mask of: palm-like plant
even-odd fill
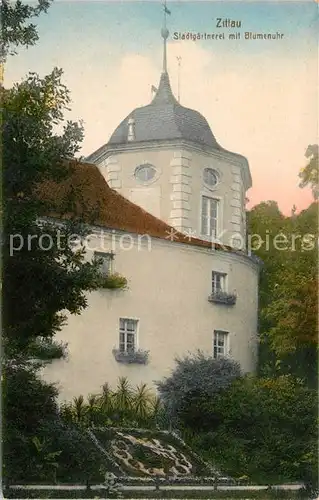
[[[98,396],[93,394],[88,396],[88,402],[86,411],[87,415],[88,425],[92,426],[90,425],[96,424],[99,416],[100,411],[100,407],[98,403]]]
[[[162,408],[162,402],[159,396],[156,395],[151,398],[151,403],[154,417],[155,416],[156,416]]]
[[[75,419],[74,410],[72,403],[65,403],[61,405],[60,410],[60,414],[63,420],[67,422],[68,423],[74,423]]]
[[[112,390],[107,382],[103,385],[101,394],[89,394],[86,405],[82,395],[74,398],[72,403],[62,405],[60,410],[62,418],[68,422],[76,423],[81,426],[90,426],[96,424],[108,425],[113,424],[136,426],[153,426],[156,424],[158,415],[161,413],[162,407],[160,399],[153,394],[146,384],[142,384],[132,390],[127,377],[120,377],[115,391]]]
[[[74,397],[73,402],[73,407],[75,416],[75,420],[77,424],[81,425],[85,425],[86,424],[87,410],[87,406],[85,405],[83,395],[78,396],[80,397]]]
[[[154,396],[152,399],[151,403],[152,405],[152,419],[154,423],[155,424],[159,424],[160,417],[161,413],[163,410],[163,406],[162,401],[159,396]]]
[[[116,390],[113,395],[114,405],[114,413],[117,413],[122,420],[132,415],[132,404],[133,396],[131,387],[128,381],[127,377],[119,377],[118,384]]]
[[[152,410],[151,425],[161,429],[165,429],[169,428],[170,424],[169,420],[169,416],[161,398],[158,396],[153,396],[152,401]]]
[[[136,418],[139,422],[143,423],[150,417],[151,411],[151,398],[150,391],[145,383],[137,386],[132,399],[132,409],[134,412]]]
[[[108,383],[105,383],[102,388],[102,393],[99,397],[98,399],[101,410],[103,416],[107,418],[111,418],[113,411],[113,393]]]

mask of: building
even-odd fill
[[[245,203],[246,191],[252,186],[248,162],[243,156],[223,149],[216,140],[205,118],[198,112],[184,107],[176,100],[171,89],[166,60],[166,44],[168,33],[165,24],[162,33],[164,44],[163,68],[158,89],[150,104],[133,110],[118,126],[107,143],[89,156],[86,163],[78,166],[69,186],[78,184],[81,190],[82,208],[99,214],[94,222],[87,247],[87,258],[100,258],[102,272],[111,279],[116,272],[128,280],[128,289],[101,289],[88,295],[88,308],[79,316],[71,316],[60,337],[69,344],[69,360],[54,361],[46,370],[46,377],[59,383],[62,399],[97,392],[105,382],[115,385],[119,376],[127,376],[132,384],[146,383],[150,385],[168,375],[174,367],[175,358],[199,349],[215,357],[228,356],[240,362],[243,371],[255,371],[257,352],[258,262],[245,251],[246,232]]]

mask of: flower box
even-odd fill
[[[235,305],[237,297],[236,294],[232,294],[225,292],[221,291],[217,291],[219,292],[214,292],[208,297],[208,301],[210,302],[228,305]]]
[[[117,362],[128,364],[134,364],[132,363],[141,364],[146,364],[148,363],[149,351],[139,350],[134,351],[130,352],[124,351],[125,352],[118,350],[120,349],[113,349],[112,352]]]
[[[99,288],[110,289],[126,289],[128,283],[126,278],[118,273],[114,273],[114,274],[105,275],[105,276],[101,275],[99,279]]]

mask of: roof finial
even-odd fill
[[[166,16],[171,14],[170,10],[166,7],[166,0],[164,0],[163,3],[164,12],[164,16],[163,25],[161,31],[161,35],[164,41],[163,62],[163,68],[160,80],[159,86],[154,97],[152,101],[153,104],[163,103],[170,104],[178,104],[172,92],[170,84],[169,77],[167,70],[167,55],[166,51],[167,39],[169,35],[169,32],[166,25]]]
[[[161,35],[164,41],[163,54],[163,68],[162,72],[167,74],[167,39],[169,35],[169,32],[166,25],[166,18],[167,14],[171,14],[170,10],[167,8],[166,4],[166,0],[164,0],[163,5],[164,11],[163,26],[161,30]]]

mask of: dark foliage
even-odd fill
[[[27,46],[34,45],[38,38],[36,27],[30,20],[38,16],[43,12],[47,12],[52,0],[38,0],[36,6],[27,4],[20,0],[15,1],[6,0],[2,0],[0,9],[1,21],[1,46],[0,59],[2,63],[6,59],[7,55],[12,55],[16,53],[16,46]]]
[[[239,363],[228,359],[214,359],[198,351],[196,354],[190,355],[180,359],[176,359],[177,366],[171,376],[162,381],[157,383],[159,392],[164,403],[166,409],[172,421],[185,418],[185,408],[187,408],[187,417],[200,426],[201,416],[198,411],[199,403],[207,398],[213,398],[222,390],[228,387],[232,381],[239,377],[241,373]]]
[[[193,435],[188,436],[190,441],[203,455],[207,459],[212,461],[226,473],[236,478],[242,477],[261,485],[265,480],[269,484],[297,481],[303,482],[313,489],[317,485],[317,393],[306,387],[299,381],[287,376],[283,376],[276,379],[245,377],[234,382],[230,387],[219,393],[217,397],[203,400],[199,409],[207,419],[206,426],[202,424],[200,429],[197,424],[192,429]],[[192,420],[185,418],[185,425],[193,424]],[[209,426],[213,420],[214,425]]]

